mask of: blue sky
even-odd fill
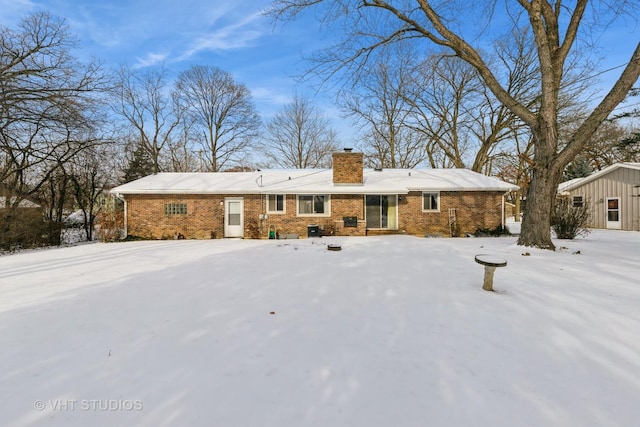
[[[343,144],[349,146],[354,134],[350,125],[343,120],[331,97],[324,92],[319,94],[293,80],[306,66],[301,61],[301,53],[310,53],[328,43],[311,16],[302,20],[275,26],[259,12],[270,5],[270,0],[153,0],[115,0],[105,1],[83,0],[0,0],[0,24],[11,27],[23,16],[32,11],[45,10],[68,21],[71,32],[81,40],[81,49],[73,53],[83,60],[92,56],[104,61],[106,67],[116,67],[123,62],[133,67],[146,67],[164,63],[167,69],[175,74],[193,64],[213,65],[231,73],[237,81],[245,84],[251,91],[258,110],[266,122],[296,91],[313,98],[338,130]],[[629,18],[601,33],[599,42],[606,47],[599,53],[604,59],[600,68],[605,69],[621,65],[628,61],[640,33],[637,22]],[[605,82],[618,77],[620,70],[602,74]]]
[[[303,52],[309,53],[323,46],[323,36],[312,19],[276,26],[260,12],[271,4],[269,0],[216,0],[212,1],[192,0],[112,0],[108,1],[78,0],[0,0],[0,24],[11,27],[22,17],[31,11],[44,10],[67,21],[71,32],[81,40],[81,49],[73,53],[78,57],[85,60],[92,56],[104,61],[105,66],[114,67],[124,62],[132,67],[145,67],[162,64],[174,75],[194,64],[216,66],[231,73],[235,79],[249,87],[259,111],[265,121],[290,100],[295,91],[312,98],[343,136],[341,142],[350,143],[349,125],[343,120],[331,97],[317,93],[294,79],[305,67],[301,60]]]

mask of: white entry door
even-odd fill
[[[606,198],[606,229],[621,229],[620,198]]]
[[[244,237],[243,214],[243,198],[225,198],[225,214],[224,237]]]

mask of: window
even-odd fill
[[[169,203],[164,205],[164,214],[167,215],[186,215],[187,213],[187,204],[185,203]]]
[[[439,193],[425,193],[427,192],[423,193],[423,211],[439,211]]]
[[[573,196],[572,202],[572,206],[575,207],[582,208],[584,205],[584,199],[582,195],[578,196]]]
[[[285,195],[279,194],[271,195],[267,195],[267,213],[285,213],[285,202],[286,198]]]
[[[329,200],[329,195],[297,195],[298,211],[298,215],[311,215],[326,216],[330,215]]]

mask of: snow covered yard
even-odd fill
[[[0,426],[27,426],[393,426],[632,426],[640,424],[640,232],[595,231],[574,241],[555,241],[560,249],[555,253],[516,246],[516,237],[492,238],[429,239],[399,236],[268,241],[235,240],[102,243],[0,257]],[[474,262],[474,254],[491,253],[506,258],[509,266],[495,271],[494,293],[482,291],[483,267]],[[341,244],[342,252],[327,251],[328,243]]]

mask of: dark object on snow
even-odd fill
[[[319,225],[314,225],[316,224],[312,225],[308,225],[308,236],[306,237],[321,237],[320,234],[320,229]]]
[[[329,244],[327,247],[328,250],[331,251],[339,251],[341,250],[341,246],[339,245],[333,244]]]

